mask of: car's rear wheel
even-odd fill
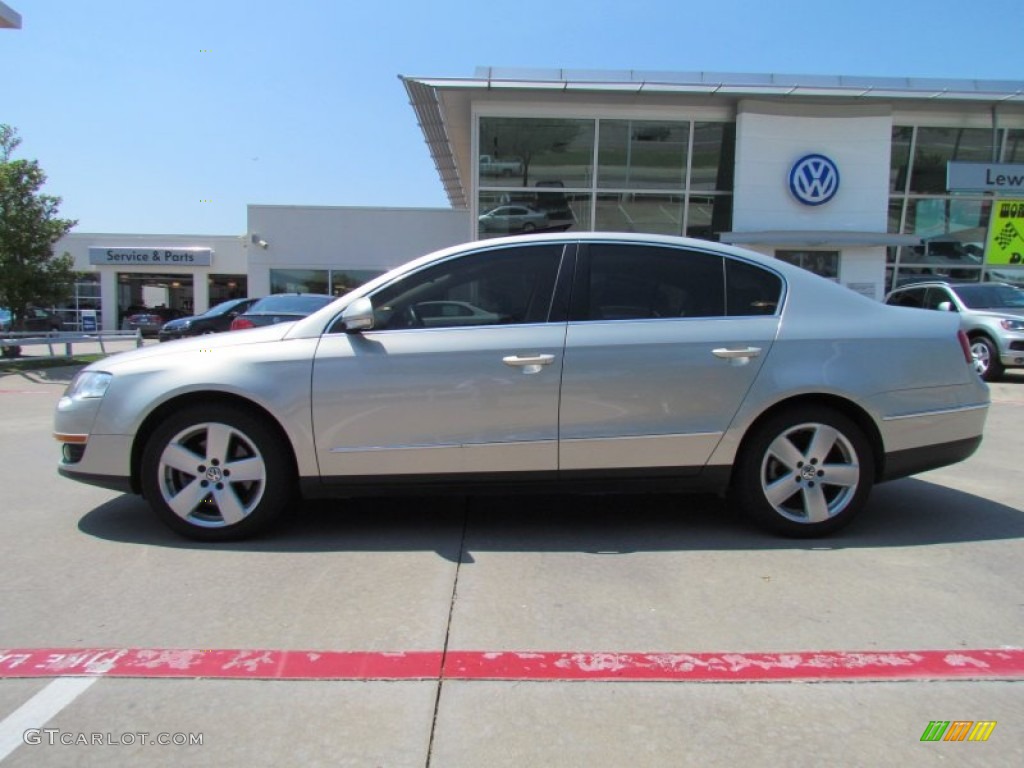
[[[970,343],[971,352],[977,362],[978,372],[985,381],[994,381],[999,379],[1005,370],[1000,360],[997,347],[988,337],[979,335],[971,338]]]
[[[733,494],[743,511],[765,527],[788,536],[811,537],[830,533],[847,524],[865,505],[873,483],[874,463],[871,448],[862,430],[852,420],[831,408],[814,406],[783,411],[770,417],[756,428],[746,439],[736,466]]]
[[[184,536],[202,541],[220,541],[251,536],[267,528],[287,506],[294,483],[287,450],[282,447],[280,434],[250,413],[235,407],[195,406],[175,414],[157,428],[146,444],[142,457],[141,478],[143,492],[150,505],[167,525]]]

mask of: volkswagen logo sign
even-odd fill
[[[789,183],[791,192],[798,201],[809,206],[823,205],[834,197],[839,188],[840,176],[836,164],[830,159],[820,154],[811,154],[803,157],[794,164],[789,175]]]

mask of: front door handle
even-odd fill
[[[531,356],[508,356],[503,358],[503,363],[510,366],[519,367],[537,365],[550,365],[555,359],[554,355],[548,354],[540,354]]]
[[[741,349],[717,348],[712,350],[712,354],[723,359],[730,359],[749,358],[758,356],[761,352],[761,348],[755,347],[747,347]]]
[[[542,371],[543,366],[550,365],[554,360],[556,356],[549,354],[539,354],[530,356],[520,356],[516,355],[504,357],[502,360],[507,365],[520,368],[523,374],[536,374]]]

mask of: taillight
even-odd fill
[[[249,319],[242,317],[236,317],[232,322],[230,326],[231,331],[247,329],[256,327],[255,324]]]
[[[965,331],[961,329],[957,334],[959,342],[965,358],[965,362],[969,365],[974,365],[974,358],[971,349],[969,340]]]

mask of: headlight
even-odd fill
[[[999,321],[1001,326],[1004,330],[1015,331],[1024,331],[1024,319],[1003,319]]]
[[[64,394],[64,398],[73,400],[78,399],[102,398],[107,390],[112,379],[112,374],[99,371],[82,371],[74,377]]]

